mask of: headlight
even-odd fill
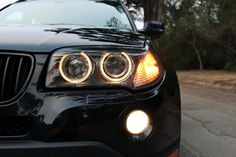
[[[143,50],[138,51],[136,50],[130,50],[130,52],[114,51],[110,51],[109,53],[98,50],[78,50],[76,48],[72,49],[62,49],[57,51],[53,53],[49,63],[46,80],[46,88],[60,88],[64,89],[65,87],[72,88],[78,88],[82,87],[95,88],[101,88],[124,87],[133,90],[139,89],[156,81],[162,79],[159,79],[163,71],[158,60],[151,51],[143,52]]]
[[[126,53],[122,52],[123,53],[114,54],[108,53],[103,56],[100,63],[100,70],[103,77],[107,80],[112,82],[117,83],[121,82],[127,79],[130,75],[132,71],[132,62],[130,58]]]
[[[81,54],[75,55],[67,55],[63,56],[60,62],[59,68],[61,76],[67,81],[74,84],[81,83],[88,79],[88,78],[91,74],[93,69],[92,68],[92,63],[89,57],[83,52],[79,53]]]

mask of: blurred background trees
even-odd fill
[[[158,20],[163,21],[166,25],[166,32],[159,42],[159,50],[172,61],[177,69],[181,70],[200,69],[221,69],[233,71],[236,71],[236,0],[122,0],[128,7],[133,17],[137,19],[146,21],[151,20]],[[143,19],[139,16],[143,14]]]

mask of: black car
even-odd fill
[[[159,54],[152,41],[163,33],[165,27],[159,22],[146,22],[144,30],[138,31],[127,10],[118,0],[22,0],[3,8],[0,12],[0,157],[7,157],[147,157],[177,157],[179,148],[181,115],[180,108],[180,94],[178,81],[175,71],[167,60]]]

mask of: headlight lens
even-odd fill
[[[78,55],[67,55],[63,56],[60,62],[59,68],[61,76],[68,82],[76,84],[77,83],[81,83],[88,79],[88,78],[91,74],[93,69],[92,68],[92,63],[89,57],[83,52],[82,52]]]
[[[156,80],[159,76],[160,75],[160,71],[158,63],[156,59],[153,54],[149,51],[148,51],[146,55],[142,58],[137,68],[136,73],[134,78],[133,83],[135,87],[138,87],[149,84]]]
[[[118,83],[126,80],[130,75],[132,71],[132,62],[130,57],[124,52],[121,53],[113,54],[108,53],[103,56],[100,63],[100,70],[102,75],[105,79],[109,81]]]
[[[158,79],[163,71],[159,62],[152,52],[148,51],[145,53],[141,50],[130,50],[129,53],[116,51],[107,53],[96,50],[79,50],[75,49],[62,49],[54,52],[50,60],[50,61],[47,73],[46,84],[45,82],[47,88],[66,88],[64,87],[73,88],[86,87],[90,88],[117,87],[124,87],[135,90],[148,84],[152,83]]]

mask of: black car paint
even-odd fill
[[[84,46],[108,46],[112,47],[119,46],[124,47],[143,48],[145,44],[145,38],[143,35],[133,32],[125,31],[121,31],[113,29],[104,29],[100,28],[96,29],[92,28],[80,28],[73,26],[68,28],[61,26],[62,27],[44,26],[40,27],[12,26],[0,26],[0,49],[3,50],[19,51],[26,52],[45,53],[52,52],[59,48],[67,47]],[[23,36],[24,40],[21,40]]]
[[[16,53],[29,54],[33,56],[35,61],[33,74],[26,90],[17,100],[11,102],[0,106],[0,117],[9,116],[30,116],[33,121],[32,131],[28,135],[19,137],[0,137],[0,154],[5,155],[16,156],[18,152],[20,156],[24,156],[24,152],[20,151],[11,152],[11,148],[8,152],[1,146],[10,140],[24,141],[25,140],[42,141],[49,143],[75,141],[96,141],[104,144],[119,152],[123,155],[133,157],[162,156],[166,156],[179,146],[180,134],[180,94],[178,80],[175,71],[169,62],[164,58],[160,56],[146,37],[133,31],[121,31],[113,29],[77,28],[73,26],[47,26],[37,27],[15,26],[0,26],[0,51],[6,53]],[[127,50],[131,49],[143,50],[144,52],[149,49],[157,53],[165,71],[163,81],[136,92],[118,88],[112,89],[78,89],[72,90],[64,89],[58,90],[47,89],[45,86],[45,79],[49,60],[52,53],[61,48],[84,48],[112,50],[117,49]],[[123,126],[125,114],[134,109],[142,109],[146,111],[150,114],[152,119],[153,131],[150,137],[144,141],[137,141],[127,133]],[[33,156],[33,151],[29,153]]]

